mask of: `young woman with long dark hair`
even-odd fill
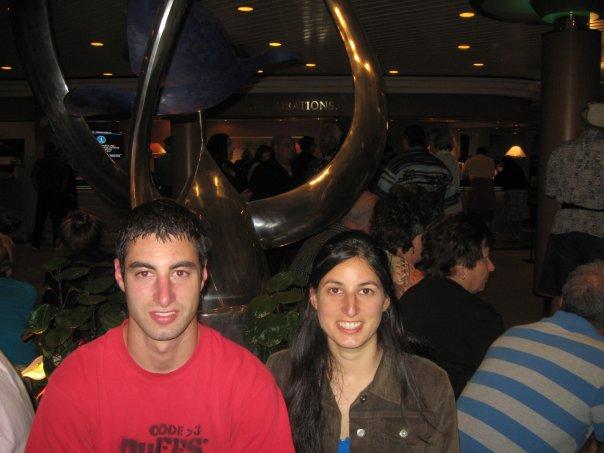
[[[309,281],[308,303],[302,316],[302,324],[293,341],[291,349],[273,354],[267,363],[285,394],[296,448],[299,452],[369,452],[405,449],[411,451],[458,451],[456,412],[453,393],[445,372],[427,360],[409,354],[403,329],[396,311],[394,290],[386,254],[368,235],[360,232],[345,232],[336,236],[324,245],[315,259]]]

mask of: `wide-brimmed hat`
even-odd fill
[[[583,118],[590,124],[595,127],[604,128],[604,103],[592,102],[588,103],[585,109],[582,114]]]

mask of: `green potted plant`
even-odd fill
[[[128,316],[124,296],[117,286],[112,273],[113,265],[107,261],[98,263],[74,260],[64,257],[56,257],[43,264],[42,269],[47,274],[36,306],[32,312],[22,336],[23,340],[31,339],[37,342],[43,357],[44,369],[46,376],[50,375],[63,359],[80,345],[100,336],[108,330],[120,324]]]
[[[243,331],[244,340],[255,354],[264,361],[274,352],[285,348],[290,344],[293,333],[297,330],[300,318],[300,312],[304,298],[303,289],[306,284],[305,279],[293,272],[281,272],[271,277],[267,282],[265,292],[254,298],[250,303],[248,309],[248,318]]]

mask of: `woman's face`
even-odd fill
[[[377,275],[364,259],[359,257],[354,257],[342,262],[325,275],[319,283],[318,287],[310,289],[310,302],[317,311],[319,322],[328,339],[329,348],[332,353],[359,350],[375,351],[377,347],[377,331],[381,321],[382,313],[390,306],[390,299],[384,294],[384,289]]]

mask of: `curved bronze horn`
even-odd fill
[[[49,121],[53,130],[70,161],[77,170],[96,191],[98,195],[111,205],[124,209],[129,208],[128,177],[126,172],[115,164],[102,150],[83,119],[70,116],[63,105],[63,99],[68,92],[68,88],[59,65],[53,44],[49,22],[47,0],[12,0],[9,7],[14,41],[30,86],[35,97]]]
[[[341,0],[325,0],[342,38],[350,61],[355,91],[354,113],[348,134],[334,160],[314,179],[287,193],[266,199],[250,202],[248,206],[256,231],[264,248],[273,248],[293,242],[316,232],[342,216],[357,198],[378,166],[385,142],[388,124],[386,102],[381,83],[381,69],[368,44],[348,2]]]

